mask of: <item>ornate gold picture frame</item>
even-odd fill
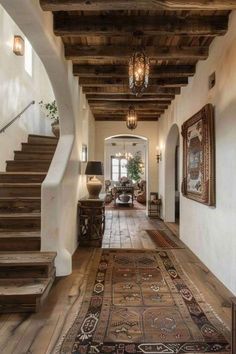
[[[183,147],[183,171],[182,194],[186,197],[209,206],[215,206],[216,201],[215,190],[215,142],[214,119],[214,109],[211,104],[207,104],[197,113],[189,119],[182,125]]]

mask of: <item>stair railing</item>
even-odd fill
[[[232,333],[231,331],[232,335],[232,341],[231,346],[232,346],[231,350],[232,354],[235,353],[236,353],[236,298],[233,298],[232,301]]]
[[[5,130],[9,127],[19,118],[29,109],[29,107],[35,104],[35,101],[34,100],[30,102],[22,111],[9,122],[6,125],[0,129],[0,134],[4,132],[5,132]]]

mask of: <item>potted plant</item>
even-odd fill
[[[143,167],[144,165],[142,160],[141,153],[139,150],[134,156],[134,157],[129,158],[127,162],[127,172],[128,176],[133,182],[137,182],[140,180],[142,172],[143,172]]]
[[[52,121],[51,125],[53,134],[57,137],[59,137],[60,133],[59,121],[58,110],[57,105],[55,100],[54,100],[51,102],[45,103],[42,101],[39,102],[40,106],[42,107],[45,112],[46,117],[50,118]]]

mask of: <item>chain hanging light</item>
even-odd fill
[[[132,92],[137,96],[141,96],[143,92],[147,89],[149,77],[149,59],[146,55],[144,51],[145,50],[136,50],[138,51],[134,52],[129,61],[129,86]]]
[[[128,129],[133,130],[137,127],[137,115],[134,107],[132,106],[130,106],[128,111],[126,121],[126,125]]]

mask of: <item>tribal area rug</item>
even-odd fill
[[[139,203],[135,200],[134,199],[134,203],[133,207],[131,204],[122,204],[122,203],[114,205],[114,201],[113,201],[110,203],[105,205],[106,210],[139,210],[145,210],[146,208],[147,207],[143,204]]]
[[[157,246],[157,247],[164,248],[184,248],[180,246],[175,242],[167,235],[165,231],[161,230],[145,230],[148,234],[152,240]]]
[[[105,354],[172,354],[189,353],[193,354],[200,353],[230,353],[230,333],[223,324],[214,314],[185,274],[170,251],[103,250],[101,256],[98,249],[94,262],[94,266],[91,272],[82,306],[73,324],[65,336],[58,352],[65,354],[71,353],[82,354],[94,354],[98,353]]]

